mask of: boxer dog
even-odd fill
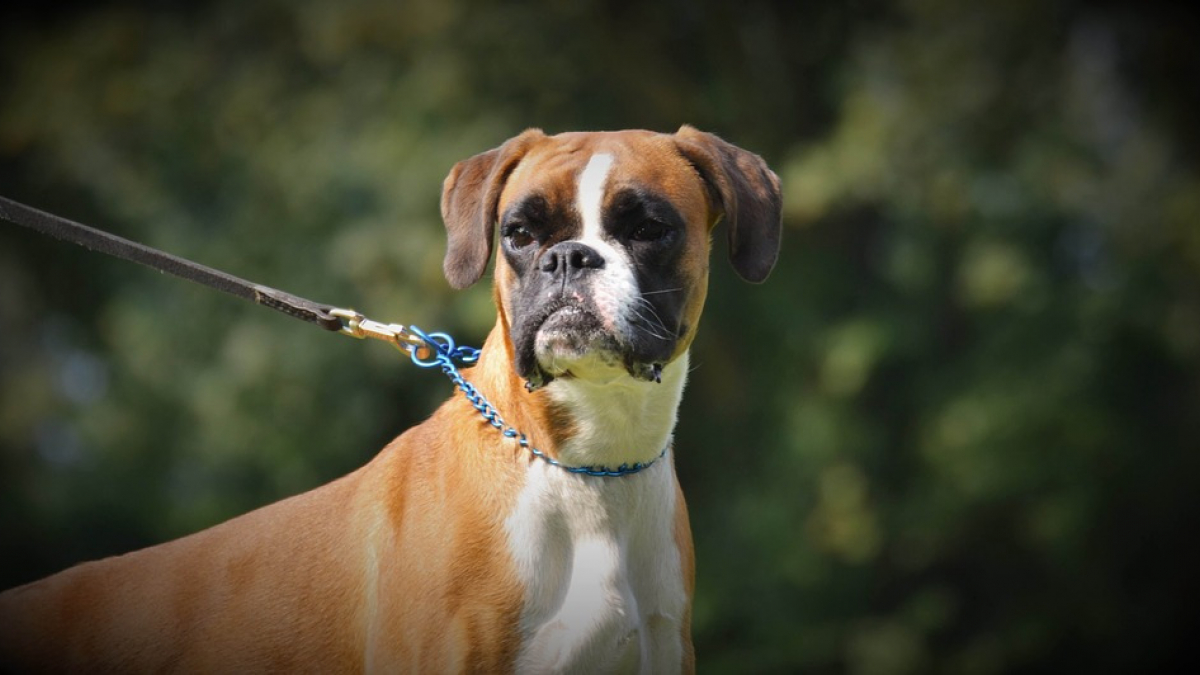
[[[740,276],[753,283],[765,280],[778,257],[781,200],[778,180],[758,156],[686,125],[673,135],[636,131],[547,135],[536,128],[455,166],[445,181],[441,207],[449,238],[444,271],[453,288],[466,288],[484,275],[495,246],[494,295],[498,316],[476,366],[463,375],[540,454],[494,428],[457,392],[426,421],[399,436],[366,466],[337,481],[169,543],[76,567],[0,595],[0,668],[18,672],[458,672],[691,672],[695,668],[690,632],[693,550],[685,503],[673,467],[672,432],[706,292],[711,234],[719,219],[727,223],[730,260]]]

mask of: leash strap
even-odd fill
[[[226,273],[20,203],[0,195],[0,219],[25,227],[61,240],[80,245],[88,249],[138,263],[248,300],[326,329],[360,339],[371,338],[386,341],[407,354],[426,359],[436,345],[400,324],[386,324],[369,319],[355,310],[317,303],[273,288],[254,283]],[[461,367],[472,365],[474,360],[460,357],[455,358]]]
[[[89,249],[134,262],[246,299],[296,318],[315,324],[327,330],[345,332],[343,320],[333,314],[335,307],[321,304],[272,288],[254,283],[226,273],[70,220],[25,205],[7,198],[0,196],[0,218],[61,240],[77,244]]]

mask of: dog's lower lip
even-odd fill
[[[539,330],[554,321],[563,321],[580,320],[589,317],[595,317],[594,314],[576,305],[565,305],[550,312],[542,321]]]

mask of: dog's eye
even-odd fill
[[[634,227],[629,234],[629,238],[634,241],[645,242],[653,242],[661,239],[669,233],[669,229],[666,223],[658,220],[645,220]]]
[[[521,249],[533,243],[534,239],[533,235],[523,226],[519,225],[509,225],[504,228],[503,235],[513,249]]]

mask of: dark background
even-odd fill
[[[294,1],[8,5],[0,29],[0,193],[309,298],[353,306],[379,319],[442,329],[478,345],[494,320],[487,285],[453,294],[441,276],[440,182],[453,163],[535,125],[551,131],[695,125],[763,155],[784,180],[785,232],[781,264],[765,286],[747,287],[731,273],[719,231],[709,300],[678,431],[679,473],[690,502],[699,560],[694,635],[704,671],[851,673],[1151,672],[1181,654],[1194,630],[1200,389],[1199,21],[1176,4],[1013,0],[814,3],[772,2],[352,2]],[[71,564],[173,538],[332,479],[366,462],[390,437],[426,416],[452,389],[438,374],[411,368],[388,346],[346,340],[214,292],[0,224],[0,587],[27,581]]]

